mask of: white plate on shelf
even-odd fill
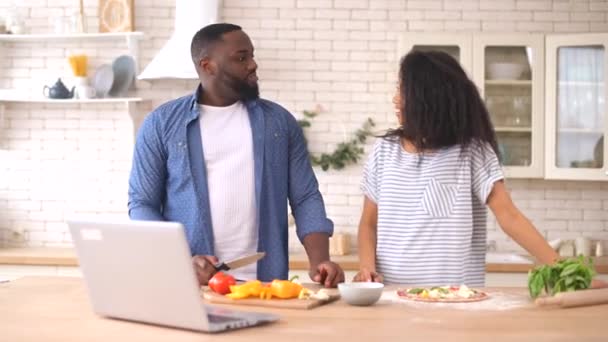
[[[112,68],[114,76],[114,81],[110,90],[109,95],[113,97],[125,97],[129,89],[134,81],[135,75],[135,68],[136,64],[134,59],[130,56],[126,55],[122,55],[113,61]]]
[[[101,64],[96,70],[95,74],[93,78],[93,86],[95,89],[97,98],[102,98],[107,97],[109,92],[112,87],[114,80],[114,73],[111,65],[107,64]]]

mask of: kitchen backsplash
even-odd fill
[[[328,151],[370,116],[381,130],[395,123],[390,101],[395,84],[399,36],[406,32],[603,32],[608,31],[608,1],[430,0],[224,0],[222,12],[224,20],[241,25],[253,40],[256,50],[262,96],[279,102],[297,116],[319,104],[325,108],[307,134],[312,152]],[[133,140],[133,129],[152,108],[167,100],[194,91],[196,81],[158,80],[138,83],[138,96],[152,100],[137,106],[138,115],[130,117],[123,104],[7,104],[0,116],[0,242],[5,245],[70,246],[70,238],[64,221],[69,218],[98,214],[126,217],[127,183]],[[608,182],[577,182],[513,179],[508,182],[516,203],[548,239],[584,236],[608,241]],[[101,45],[84,41],[66,44],[6,43],[0,50],[0,87],[41,92],[43,84],[52,84],[57,77],[69,75],[66,56],[75,51],[89,55],[91,71],[101,63],[108,63],[125,51],[124,41],[106,42]],[[335,222],[336,231],[356,235],[362,199],[359,187],[361,168],[359,164],[342,171],[316,171],[330,218]],[[175,0],[149,0],[136,2],[135,27],[146,35],[140,43],[140,66],[146,65],[172,33]],[[74,1],[23,0],[16,5],[29,33],[51,33],[53,17],[72,14]],[[497,250],[520,250],[496,225],[490,216],[488,239],[496,241]],[[88,31],[97,31],[97,0],[84,0]],[[290,250],[301,250],[295,234],[291,234]],[[0,3],[0,16],[9,9],[10,1]]]

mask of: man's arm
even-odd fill
[[[288,177],[289,191],[288,195],[291,207],[296,223],[298,237],[303,244],[308,255],[310,266],[309,274],[314,281],[321,282],[327,287],[334,287],[340,282],[344,281],[344,274],[340,266],[330,261],[329,252],[329,238],[333,233],[333,223],[327,218],[323,200],[318,188],[318,184],[311,165],[308,152],[302,130],[294,118],[289,115],[289,163],[289,172]]]
[[[128,200],[129,217],[134,220],[144,220],[165,221],[161,210],[166,191],[166,154],[163,148],[155,113],[153,111],[144,121],[138,133],[135,145],[131,172],[129,182]]]

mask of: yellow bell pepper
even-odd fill
[[[258,297],[262,299],[270,299],[274,297],[283,299],[298,298],[299,295],[303,288],[300,284],[285,280],[278,280],[274,279],[270,284],[264,285],[258,280],[247,282],[241,285],[233,285],[229,287],[231,292],[225,296],[232,299],[242,299],[252,297]]]
[[[240,299],[247,298],[251,296],[259,296],[262,291],[262,284],[258,279],[253,281],[249,281],[243,284],[239,285],[234,285],[230,286],[230,293],[226,295],[228,298],[235,299]]]

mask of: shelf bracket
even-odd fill
[[[138,38],[131,35],[127,35],[125,39],[126,39],[126,42],[129,53],[130,56],[134,59],[135,63],[135,78],[132,84],[132,88],[135,89],[136,87],[137,75],[139,75],[139,53],[138,55],[139,47],[139,42]]]
[[[127,107],[129,115],[130,116],[133,127],[133,142],[134,144],[137,134],[137,133],[139,126],[139,118],[137,110],[137,104],[136,102],[128,101],[127,103]]]
[[[6,126],[6,121],[7,121],[5,113],[6,107],[4,103],[0,103],[0,129],[5,129],[7,125]]]

